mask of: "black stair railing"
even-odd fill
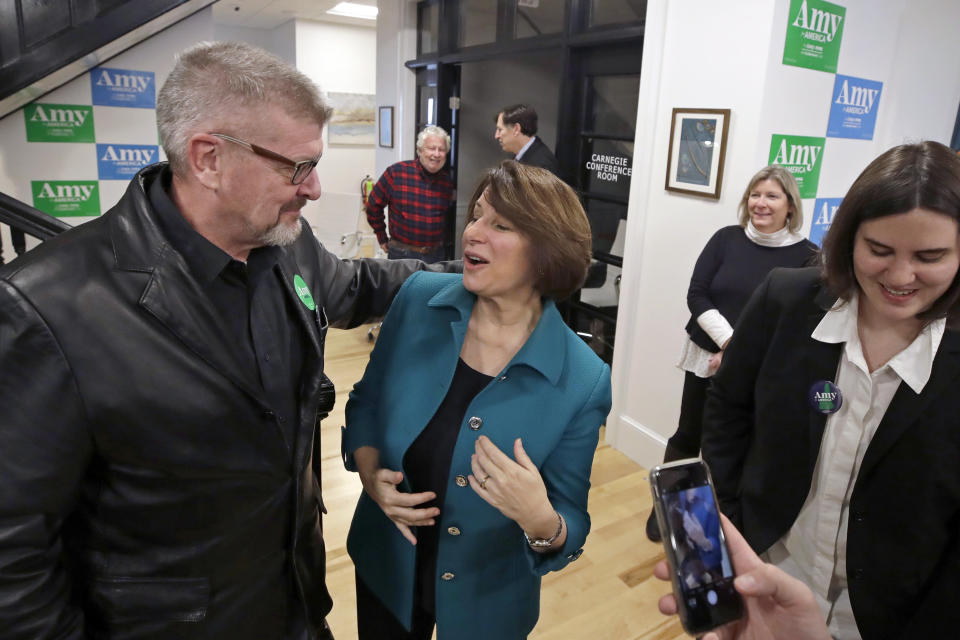
[[[6,194],[0,193],[0,222],[42,241],[57,235],[71,228],[71,225],[57,218],[51,216]]]

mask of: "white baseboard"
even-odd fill
[[[666,440],[663,436],[639,423],[627,416],[621,415],[611,421],[609,419],[606,434],[606,442],[646,469],[661,464],[666,446]]]

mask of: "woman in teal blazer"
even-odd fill
[[[553,303],[581,286],[590,260],[590,227],[574,192],[548,172],[507,160],[487,175],[475,191],[464,235],[464,275],[421,274],[406,281],[386,318],[363,379],[354,388],[347,406],[343,448],[346,468],[359,471],[364,485],[346,544],[357,571],[359,638],[430,638],[435,622],[438,639],[524,639],[538,620],[540,577],[579,558],[590,526],[587,505],[590,470],[600,427],[610,408],[609,368],[564,323]]]

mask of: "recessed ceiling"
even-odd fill
[[[333,8],[341,0],[220,0],[213,5],[213,15],[215,23],[236,27],[272,29],[292,19],[303,19],[375,27],[377,21],[326,14],[327,10]],[[377,6],[377,0],[349,0],[354,3],[373,6]]]

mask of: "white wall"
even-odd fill
[[[318,84],[323,92],[376,94],[377,37],[375,26],[368,27],[297,20],[296,25],[296,66]],[[320,239],[332,252],[341,253],[340,239],[343,235],[355,232],[362,220],[366,227],[365,219],[361,214],[360,182],[368,174],[375,178],[375,146],[330,145],[324,131],[324,156],[317,168],[323,195],[319,200],[307,204],[302,212]]]
[[[889,113],[881,112],[878,117],[889,116],[890,123],[883,122],[883,127],[878,136],[881,150],[900,143],[922,139],[932,139],[949,143],[957,114],[957,105],[960,100],[960,38],[956,29],[960,21],[960,3],[949,0],[904,0],[904,10],[899,17],[899,29],[896,34],[896,51],[889,74]],[[911,126],[902,130],[896,123],[909,120]],[[872,3],[866,2],[867,11]]]
[[[649,0],[648,9],[625,258],[613,374],[614,401],[606,439],[646,467],[660,462],[666,438],[676,429],[683,375],[676,367],[688,317],[685,296],[694,262],[707,239],[719,228],[736,222],[736,206],[750,176],[767,163],[771,134],[825,136],[834,75],[781,64],[790,2],[758,0],[706,4],[697,0]],[[846,18],[837,73],[884,82],[874,141],[826,138],[818,197],[841,197],[856,175],[882,150],[906,140],[935,139],[948,143],[953,127],[960,93],[960,41],[953,27],[960,22],[960,3],[937,0],[874,2],[870,0],[845,0]],[[728,108],[732,109],[722,193],[718,201],[666,192],[663,187],[672,107]],[[809,228],[814,200],[805,200],[805,233]]]
[[[380,3],[377,25],[376,106],[394,106],[394,148],[376,147],[375,178],[379,177],[387,167],[398,161],[413,158],[415,153],[415,140],[414,123],[416,115],[416,77],[414,72],[406,68],[403,63],[416,57],[417,36],[416,25],[416,0],[394,0]]]
[[[643,54],[634,160],[614,364],[614,406],[608,423],[607,440],[647,466],[656,461],[677,417],[682,373],[675,368],[687,316],[685,295],[692,267],[701,248],[717,228],[736,222],[736,206],[744,176],[755,171],[756,125],[763,104],[756,97],[763,94],[769,38],[768,25],[774,8],[765,0],[742,0],[736,3],[706,4],[690,0],[652,0],[648,3],[647,26]],[[732,108],[723,191],[719,201],[666,193],[663,188],[672,107]],[[751,37],[736,35],[747,28]]]

